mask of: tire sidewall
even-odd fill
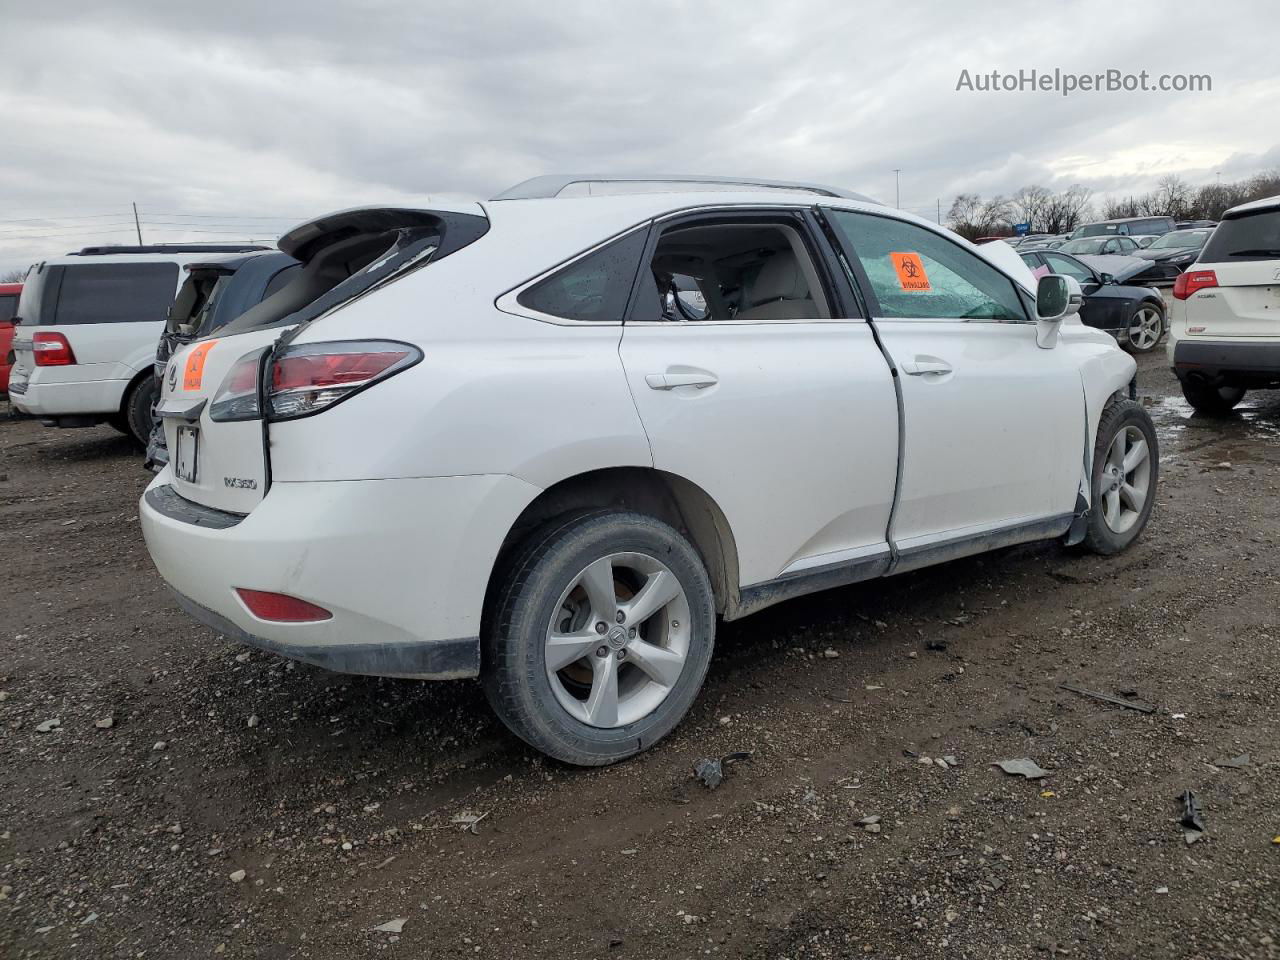
[[[1155,341],[1148,347],[1138,347],[1126,337],[1127,344],[1131,352],[1138,354],[1146,354],[1155,350],[1163,341],[1166,331],[1167,320],[1165,310],[1161,307],[1149,301],[1143,301],[1135,307],[1129,319],[1128,329],[1132,329],[1138,314],[1145,309],[1150,308],[1156,311],[1160,319],[1160,329]]]
[[[1103,554],[1114,554],[1126,549],[1141,535],[1147,524],[1154,508],[1159,482],[1159,446],[1153,422],[1145,410],[1136,401],[1116,401],[1105,411],[1100,421],[1091,474],[1091,502],[1089,540],[1092,548]],[[1151,471],[1147,497],[1138,520],[1128,531],[1119,534],[1107,527],[1102,508],[1102,476],[1106,461],[1106,454],[1118,432],[1132,425],[1141,431],[1148,444]]]
[[[154,420],[153,408],[157,393],[157,387],[154,376],[147,376],[138,382],[131,390],[125,405],[125,418],[129,428],[129,432],[136,442],[145,447],[149,438]]]
[[[516,733],[537,748],[569,763],[609,763],[643,750],[671,731],[687,712],[703,683],[714,647],[715,609],[710,583],[700,557],[687,540],[666,524],[640,514],[606,513],[582,518],[554,532],[548,545],[534,553],[515,574],[519,586],[509,594],[502,614],[495,620],[493,646],[506,648],[509,656],[489,665],[515,700],[521,718],[513,727]],[[604,729],[592,727],[571,716],[558,701],[545,668],[545,635],[561,596],[571,581],[592,562],[605,555],[626,552],[642,553],[660,561],[678,578],[685,592],[690,612],[690,645],[683,674],[662,703],[645,718],[625,726]]]

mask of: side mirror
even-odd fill
[[[1116,282],[1115,276],[1104,272],[1100,274],[1100,283],[1104,285],[1115,284]]]
[[[1037,324],[1037,345],[1045,350],[1055,347],[1062,319],[1079,312],[1083,297],[1079,283],[1072,277],[1050,273],[1038,280],[1036,300]]]

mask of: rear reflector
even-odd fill
[[[72,365],[76,364],[75,355],[64,334],[53,332],[35,332],[32,345],[35,366],[49,366]]]
[[[1173,288],[1173,294],[1176,299],[1184,300],[1188,298],[1199,290],[1219,286],[1215,271],[1209,270],[1189,270],[1182,273],[1176,278]]]
[[[252,614],[259,619],[267,621],[291,623],[326,621],[332,619],[332,613],[324,608],[300,599],[282,594],[235,587],[236,592]]]

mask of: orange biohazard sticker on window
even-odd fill
[[[926,292],[932,289],[919,253],[910,252],[891,252],[890,257],[893,263],[902,290],[909,292]]]
[[[184,368],[183,387],[184,391],[199,390],[201,386],[204,366],[208,353],[218,341],[213,339],[198,345],[188,354]]]

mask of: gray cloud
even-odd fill
[[[263,4],[120,1],[111,5],[80,3],[9,9],[0,90],[7,144],[0,154],[0,270],[90,242],[126,241],[128,203],[138,200],[150,240],[272,237],[296,218],[365,202],[422,202],[431,194],[487,195],[528,176],[557,170],[709,172],[833,181],[893,201],[893,167],[902,168],[902,205],[928,213],[960,191],[1007,192],[1032,181],[1059,187],[1078,181],[1105,193],[1143,192],[1170,171],[1201,179],[1242,176],[1280,163],[1274,131],[1280,82],[1271,70],[1274,29],[1238,30],[1239,23],[1269,24],[1272,7],[1258,0],[1233,3],[1231,17],[1198,18],[1191,33],[1180,9],[1096,2],[1061,5],[920,3],[859,8],[847,3],[542,2],[320,5],[289,0]],[[959,72],[1031,68],[1090,72],[1114,69],[1212,74],[1212,94],[956,93]]]

